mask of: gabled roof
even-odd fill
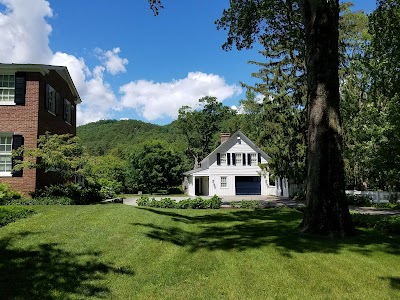
[[[0,70],[20,71],[25,72],[38,72],[44,75],[48,74],[52,70],[56,71],[67,83],[72,93],[75,98],[75,104],[81,103],[81,99],[75,86],[68,70],[66,66],[58,66],[39,64],[13,64],[15,63],[8,64],[0,63]]]
[[[206,165],[205,164],[205,162],[214,154],[220,152],[221,148],[225,145],[224,144],[229,142],[232,140],[237,139],[237,137],[239,137],[248,145],[252,148],[256,150],[256,152],[260,153],[263,158],[267,160],[271,159],[270,158],[265,152],[258,147],[245,135],[239,130],[232,134],[230,138],[223,143],[221,144],[215,149],[206,157],[200,162],[200,166]],[[185,175],[189,175],[206,169],[205,167],[201,167],[182,173]]]

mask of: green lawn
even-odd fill
[[[371,231],[362,231],[358,237],[337,241],[326,238],[308,238],[299,236],[296,230],[302,215],[294,210],[260,210],[256,211],[236,210],[166,210],[144,209],[121,205],[96,205],[92,206],[34,206],[35,215],[0,228],[0,299],[223,299],[400,299],[400,238]]]

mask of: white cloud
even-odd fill
[[[197,105],[199,99],[205,96],[215,96],[220,102],[230,97],[241,93],[241,88],[235,85],[228,85],[223,78],[217,75],[198,72],[190,72],[186,78],[170,82],[158,83],[150,81],[140,80],[128,83],[120,88],[120,92],[123,93],[120,103],[121,107],[135,109],[142,114],[144,118],[151,121],[159,118],[166,117],[176,118],[180,107],[184,105],[188,105],[193,107]]]
[[[110,110],[116,106],[116,98],[109,84],[103,80],[103,73],[106,69],[112,74],[124,71],[127,60],[117,56],[121,49],[115,48],[111,51],[105,51],[98,49],[106,59],[102,60],[106,67],[96,66],[91,73],[83,58],[79,58],[73,55],[61,52],[54,53],[49,47],[49,36],[52,30],[51,26],[47,22],[46,18],[51,18],[53,14],[48,1],[42,0],[29,1],[25,0],[0,0],[0,4],[6,5],[6,9],[5,13],[0,13],[0,31],[2,34],[2,41],[0,44],[0,61],[4,63],[39,63],[63,66],[67,66],[76,87],[83,101],[78,107],[77,112],[77,121],[78,125],[110,117]]]
[[[6,5],[6,13],[0,13],[0,30],[1,34],[0,53],[1,62],[6,63],[26,63],[30,62],[43,63],[48,63],[48,60],[52,53],[48,45],[49,40],[48,37],[52,30],[51,26],[46,22],[46,18],[52,17],[52,11],[48,2],[44,0],[31,1],[21,0],[0,0],[0,4]]]
[[[121,48],[117,47],[109,51],[104,51],[98,48],[96,50],[101,60],[104,61],[107,71],[113,75],[115,75],[121,72],[126,72],[125,64],[126,66],[128,63],[128,59],[119,57],[120,49]]]
[[[129,108],[135,109],[148,120],[153,120],[163,117],[177,117],[178,109],[183,105],[195,106],[200,98],[204,96],[215,96],[221,101],[241,92],[241,88],[235,85],[228,85],[223,78],[217,75],[194,72],[189,73],[186,78],[163,83],[141,80],[131,82],[120,87],[122,98],[118,100],[110,85],[104,77],[105,73],[113,75],[126,71],[127,59],[120,57],[121,49],[117,47],[110,50],[95,49],[95,53],[99,59],[100,65],[90,68],[86,65],[85,59],[60,51],[54,52],[49,46],[49,37],[53,29],[47,20],[53,16],[53,12],[47,0],[0,0],[0,4],[7,8],[0,13],[0,30],[1,34],[0,53],[0,63],[34,63],[67,66],[76,87],[83,102],[77,107],[77,124],[81,125],[90,122],[113,117],[114,111]]]

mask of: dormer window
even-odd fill
[[[240,166],[241,164],[242,166],[242,153],[235,153],[235,157],[236,165]]]
[[[221,153],[221,165],[227,165],[227,154],[225,153]]]
[[[256,166],[257,164],[257,153],[251,153],[251,164],[252,166]]]

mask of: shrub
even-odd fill
[[[178,202],[170,198],[161,198],[159,201],[154,198],[150,198],[147,196],[142,196],[137,199],[136,202],[138,206],[143,206],[159,208],[164,208],[195,209],[219,209],[222,203],[222,199],[216,195],[209,199],[204,199],[200,197],[197,197],[193,199],[187,198],[189,199],[184,199]]]
[[[70,198],[66,197],[56,197],[52,196],[54,197],[42,197],[32,198],[28,199],[24,198],[6,203],[6,205],[71,205],[76,204],[73,202],[75,201]]]
[[[390,216],[374,215],[358,214],[356,213],[352,215],[353,222],[356,227],[371,228],[388,233],[400,234],[400,216]]]
[[[0,205],[2,205],[6,204],[11,201],[21,199],[23,197],[21,193],[13,190],[6,184],[4,184],[0,183]]]
[[[372,199],[370,196],[366,195],[354,195],[346,194],[347,201],[348,205],[365,206],[370,206],[374,203],[372,203]]]
[[[222,198],[221,198],[216,195],[213,196],[213,197],[207,200],[206,199],[207,204],[207,208],[212,209],[219,209],[221,207],[222,203]]]
[[[102,199],[114,198],[118,193],[122,192],[123,188],[122,183],[115,180],[112,180],[104,178],[100,178],[97,182],[100,186],[100,190],[99,192],[101,196]]]
[[[150,206],[150,202],[151,202],[150,198],[147,196],[143,196],[139,197],[136,201],[136,204],[139,206]]]
[[[259,201],[255,200],[243,200],[239,202],[232,202],[230,203],[231,207],[235,208],[248,209],[258,209],[262,208],[261,204]]]
[[[78,184],[74,184],[68,183],[70,184],[51,185],[35,192],[31,194],[33,198],[44,198],[59,197],[70,198],[73,202],[69,204],[76,204],[80,205],[85,204],[90,204],[100,202],[103,198],[100,192],[100,186],[94,184],[83,187]]]
[[[397,193],[393,193],[389,194],[389,199],[388,199],[390,204],[397,204],[397,203],[399,199],[399,194]]]
[[[32,210],[20,207],[14,207],[8,206],[10,207],[1,207],[0,210],[0,227],[4,226],[19,219],[27,217],[35,212]]]
[[[171,199],[172,198],[161,198],[163,199],[159,199],[161,200],[157,202],[159,202],[159,206],[157,207],[164,208],[175,208],[176,206],[176,201]]]

